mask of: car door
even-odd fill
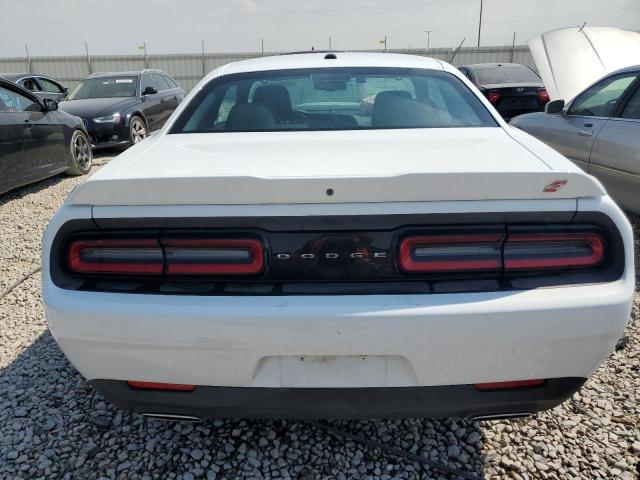
[[[28,175],[29,172],[24,163],[24,146],[26,133],[24,125],[24,117],[20,111],[19,113],[16,109],[12,92],[0,86],[0,193],[12,188],[18,178]]]
[[[14,122],[22,126],[24,147],[23,163],[18,171],[30,175],[53,170],[66,165],[68,160],[68,150],[63,128],[55,112],[44,112],[40,102],[34,97],[30,98],[27,94],[16,87],[16,89],[10,88],[5,89],[4,97],[5,103],[9,102],[9,110]]]
[[[598,82],[576,97],[562,113],[556,114],[548,114],[544,116],[544,123],[530,132],[564,155],[586,171],[588,170],[591,150],[595,140],[615,109],[619,100],[636,78],[637,74],[629,72],[610,76]]]
[[[622,207],[640,215],[640,81],[636,80],[634,90],[628,94],[624,105],[620,106],[615,115],[604,125],[595,141],[592,149],[589,167],[589,172],[601,180],[607,190]]]
[[[164,106],[161,100],[160,90],[154,78],[154,74],[144,74],[141,79],[141,98],[142,102],[141,107],[146,119],[148,129],[150,132],[158,129],[163,124],[162,117],[164,109]],[[148,87],[152,87],[156,89],[157,93],[153,94],[143,94]]]
[[[69,150],[69,146],[65,137],[63,125],[61,123],[56,112],[44,112],[39,105],[35,105],[24,112],[26,114],[25,123],[29,133],[26,139],[25,148],[25,160],[33,166],[36,171],[48,171],[68,165]]]
[[[63,100],[67,89],[62,85],[50,79],[43,77],[37,77],[36,79],[40,86],[41,90],[38,96],[41,98],[49,98],[58,101],[58,102]]]
[[[162,74],[154,75],[154,79],[159,89],[159,93],[161,97],[161,101],[163,108],[162,116],[159,122],[161,127],[164,124],[178,105],[178,95],[175,89],[170,84],[166,78]]]

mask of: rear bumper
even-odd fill
[[[554,407],[569,397],[583,385],[585,378],[558,378],[548,380],[543,386],[530,389],[480,392],[471,385],[458,385],[423,387],[359,388],[265,388],[199,387],[193,392],[169,392],[134,390],[123,381],[103,380],[91,381],[92,386],[117,406],[137,413],[163,417],[191,417],[195,419],[240,417],[245,418],[284,418],[301,419],[324,418],[397,418],[420,417],[457,417],[464,418],[521,416]]]
[[[624,281],[601,284],[520,291],[413,295],[361,295],[264,297],[236,296],[222,297],[128,294],[61,290],[47,281],[43,292],[50,329],[63,351],[86,378],[176,383],[213,386],[286,388],[411,387],[466,384],[543,378],[588,377],[603,361],[622,334],[629,317],[634,286]]]

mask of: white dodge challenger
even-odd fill
[[[400,55],[335,52],[291,55],[243,61],[217,68],[196,86],[159,133],[126,151],[73,191],[45,232],[43,255],[43,294],[51,332],[70,361],[91,384],[115,404],[147,416],[184,420],[211,417],[370,417],[455,416],[475,419],[520,416],[555,406],[575,392],[611,351],[629,319],[634,287],[632,230],[627,220],[597,180],[542,143],[506,124],[479,91],[452,66],[434,59]]]

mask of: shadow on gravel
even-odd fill
[[[39,478],[94,479],[100,477],[123,479],[148,478],[212,479],[256,478],[333,479],[362,478],[453,479],[458,477],[433,470],[423,470],[419,463],[397,457],[369,446],[334,436],[317,425],[301,421],[213,420],[198,424],[168,423],[144,419],[113,407],[84,380],[68,362],[47,331],[27,348],[7,367],[0,371],[0,478]],[[483,458],[480,453],[482,435],[476,424],[454,419],[433,420],[411,419],[383,421],[327,421],[331,427],[409,452],[483,478]]]
[[[55,176],[44,179],[9,191],[3,194],[0,194],[0,207],[11,201],[20,199],[28,195],[37,193],[50,187],[69,177],[63,173]],[[106,159],[110,159],[121,153],[121,150],[109,149],[94,151],[94,165],[101,165]]]

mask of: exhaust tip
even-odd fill
[[[145,412],[140,414],[146,418],[165,421],[170,421],[191,422],[195,423],[204,421],[200,417],[185,415],[177,414],[155,413]]]
[[[534,412],[516,412],[512,413],[496,414],[492,414],[473,416],[467,417],[466,420],[471,421],[478,421],[499,420],[503,420],[516,419],[530,416],[534,414]]]

